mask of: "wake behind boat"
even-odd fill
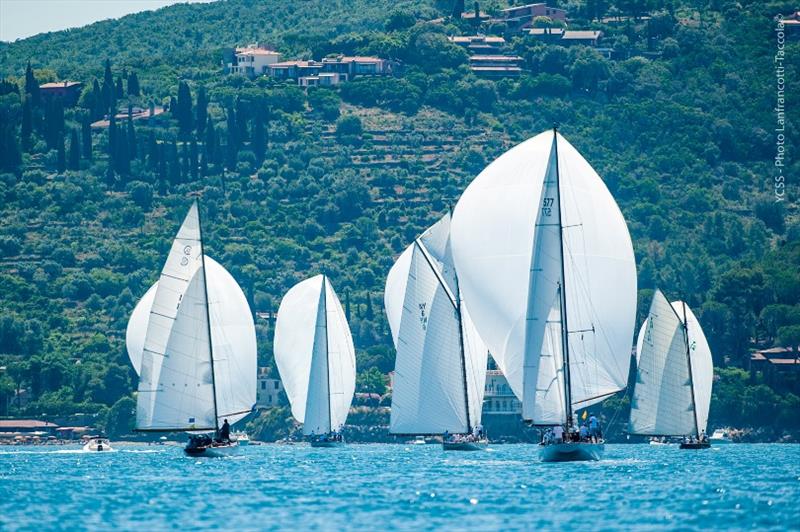
[[[308,437],[312,446],[326,448],[341,447],[344,443],[340,431],[345,423],[355,391],[356,366],[355,353],[352,337],[342,306],[328,279],[322,274],[298,283],[287,292],[280,304],[275,329],[274,349],[275,359],[295,419],[303,424],[303,434]]]
[[[249,306],[242,291],[227,271],[212,261],[206,264],[198,203],[194,202],[173,243],[158,281],[137,305],[129,322],[126,341],[130,358],[140,377],[138,390],[136,430],[144,432],[193,432],[184,451],[191,456],[220,456],[234,452],[239,445],[230,439],[230,425],[250,413],[256,399],[256,363],[255,330]],[[214,433],[214,438],[204,435],[198,432]]]

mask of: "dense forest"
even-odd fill
[[[555,123],[602,176],[624,213],[634,240],[639,273],[641,323],[654,287],[693,306],[706,332],[718,371],[710,424],[799,431],[797,380],[772,388],[760,374],[745,371],[754,348],[800,345],[800,220],[797,207],[797,124],[785,122],[785,194],[779,201],[774,190],[776,144],[775,17],[797,8],[789,1],[661,0],[574,0],[549,2],[567,10],[570,27],[600,29],[612,57],[591,47],[544,44],[499,24],[458,17],[464,2],[225,0],[208,4],[180,5],[0,45],[0,415],[59,415],[90,413],[111,432],[127,429],[136,379],[123,346],[127,319],[137,300],[156,279],[171,241],[193,197],[202,197],[207,253],[229,269],[246,292],[256,318],[260,366],[273,366],[270,317],[288,287],[308,276],[325,271],[343,300],[356,343],[360,390],[383,393],[394,355],[382,306],[384,279],[397,254],[417,235],[451,207],[470,180],[503,151]],[[332,88],[304,88],[262,77],[252,80],[224,72],[223,49],[253,42],[271,46],[290,58],[320,58],[332,53],[374,55],[400,64],[392,76],[363,76]],[[505,36],[507,52],[524,58],[520,78],[480,79],[469,69],[467,52],[446,38],[478,32]],[[85,86],[75,107],[41,96],[40,85],[61,80],[81,81]],[[800,95],[796,63],[787,62],[785,95]],[[474,9],[494,15],[508,3],[486,0]],[[163,113],[134,121],[131,109],[166,109]],[[797,57],[800,49],[797,39],[786,44],[786,57]],[[11,400],[24,391],[24,405]],[[609,400],[615,409],[626,399]]]

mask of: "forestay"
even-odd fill
[[[450,217],[448,213],[407,248],[389,272],[385,293],[385,304],[397,352],[393,389],[390,432],[404,434],[431,434],[444,432],[465,433],[480,423],[488,351],[474,328],[463,301],[459,320],[458,286],[449,243]]]
[[[212,343],[219,415],[219,422],[226,418],[232,424],[247,415],[256,402],[256,386],[257,356],[255,330],[251,311],[245,295],[238,284],[226,269],[210,257],[205,256],[205,267],[207,275],[209,307],[211,321]],[[126,344],[129,357],[136,373],[140,373],[145,338],[154,298],[159,284],[157,280],[137,304],[129,320],[126,333]]]
[[[339,300],[330,284],[324,276],[319,275],[299,283],[289,290],[280,304],[276,326],[274,348],[276,363],[295,418],[304,424],[304,434],[322,434],[339,430],[345,423],[355,389],[355,354],[351,333]]]
[[[555,327],[549,318],[558,298],[541,297],[532,302],[534,249],[544,254],[539,260],[549,262],[558,251],[551,240],[540,246],[536,243],[537,219],[543,207],[543,185],[554,154],[553,132],[545,132],[511,149],[489,165],[468,187],[455,208],[452,230],[453,254],[462,292],[480,334],[518,397],[522,399],[525,411],[532,418],[537,394],[523,393],[526,345],[541,344],[541,352],[531,352],[531,356],[552,356],[556,364],[561,355],[546,350],[557,342],[546,342],[542,330]],[[557,135],[563,241],[572,402],[575,407],[588,406],[626,387],[636,306],[636,272],[631,239],[619,208],[598,175],[576,150],[562,136]],[[550,368],[547,373],[530,379],[538,388],[557,377]],[[560,420],[562,415],[548,406],[541,416]],[[537,319],[536,334],[525,326],[527,316]]]

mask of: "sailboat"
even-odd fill
[[[488,352],[477,332],[462,301],[451,253],[450,234],[451,216],[449,212],[419,237],[400,256],[389,272],[385,292],[385,306],[397,355],[393,382],[390,432],[394,434],[415,435],[443,435],[444,450],[479,450],[485,448],[488,442],[480,425]]]
[[[636,308],[636,270],[631,238],[621,211],[597,173],[572,145],[554,128],[519,144],[494,161],[468,186],[455,208],[452,229],[453,253],[461,287],[478,331],[523,406],[522,419],[543,429],[550,427],[568,436],[543,440],[540,452],[542,461],[599,460],[604,450],[602,437],[587,442],[575,437],[578,428],[575,411],[599,402],[626,388]]]
[[[338,298],[326,276],[318,275],[298,283],[287,292],[279,307],[275,331],[274,348],[275,360],[295,419],[303,424],[303,434],[309,437],[312,447],[338,447],[344,443],[340,431],[346,420],[354,394],[356,372],[354,347],[350,329]]]
[[[251,412],[256,400],[256,354],[255,331],[249,306],[239,286],[224,268],[204,254],[199,208],[196,201],[191,207],[173,243],[159,279],[138,303],[129,321],[126,338],[129,357],[140,378],[138,389],[136,430],[144,432],[167,432],[184,431],[192,433],[185,452],[197,456],[220,456],[236,451],[236,442],[219,442],[206,434],[217,431],[226,419],[231,425]]]
[[[689,307],[682,300],[670,303],[660,290],[655,290],[648,316],[640,330],[637,341],[637,374],[632,397],[629,428],[631,434],[654,436],[684,436],[685,440],[680,446],[685,449],[700,449],[710,447],[706,432],[713,377],[713,364],[709,345],[697,319]]]

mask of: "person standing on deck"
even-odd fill
[[[589,431],[591,438],[594,443],[598,442],[601,436],[599,420],[592,414],[589,418]]]
[[[225,442],[230,442],[230,426],[227,419],[224,419],[223,424],[219,431],[219,437],[220,441]]]

